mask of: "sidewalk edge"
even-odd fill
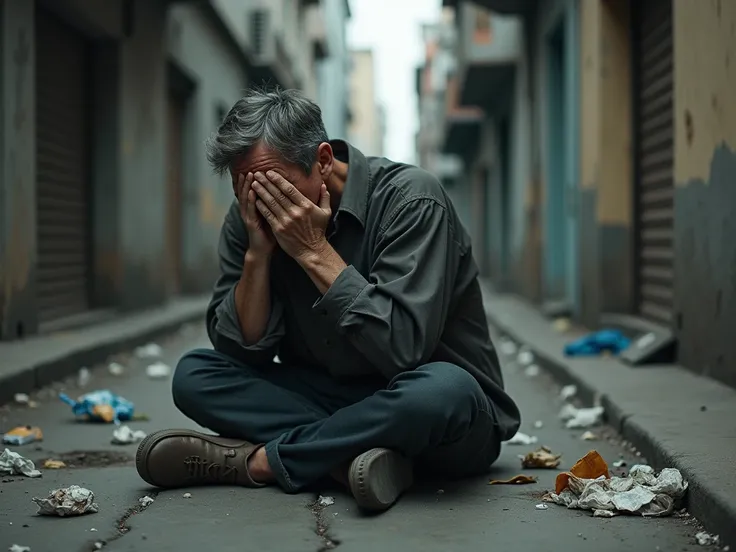
[[[81,366],[90,366],[100,363],[112,355],[140,346],[157,338],[175,331],[184,325],[205,318],[205,312],[199,308],[186,311],[155,324],[131,331],[113,338],[104,339],[62,352],[50,359],[29,365],[11,374],[0,374],[0,406],[13,401],[16,393],[28,393],[70,376],[77,372]]]
[[[720,536],[720,547],[736,542],[736,501],[728,502],[718,495],[716,487],[718,483],[703,477],[675,450],[657,437],[655,433],[625,414],[614,398],[599,389],[594,389],[586,382],[582,380],[563,363],[551,357],[535,343],[521,337],[521,331],[502,321],[500,317],[486,309],[486,314],[489,324],[518,343],[525,343],[550,375],[561,385],[573,384],[578,387],[578,395],[591,405],[597,401],[605,408],[607,422],[626,440],[636,447],[651,465],[659,469],[663,467],[673,467],[679,469],[689,484],[688,492],[685,500],[689,513],[704,525],[708,531]]]

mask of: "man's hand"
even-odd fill
[[[268,171],[265,175],[259,172],[255,174],[252,187],[257,195],[256,207],[271,228],[278,243],[284,251],[298,262],[302,263],[325,252],[328,246],[325,234],[331,216],[330,197],[324,184],[321,189],[319,204],[315,205],[282,176],[274,171]]]
[[[248,251],[259,257],[269,257],[275,248],[276,244],[276,240],[271,228],[263,217],[257,212],[256,205],[257,198],[255,192],[252,188],[252,184],[254,180],[254,175],[250,172],[246,175],[239,172],[235,185],[235,194],[238,200],[240,209],[240,213],[247,230],[249,242]]]

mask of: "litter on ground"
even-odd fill
[[[35,468],[34,463],[30,460],[11,450],[6,448],[0,455],[0,475],[22,475],[33,478],[41,477],[41,472]]]
[[[38,515],[56,516],[65,517],[82,515],[92,513],[96,513],[100,510],[98,506],[94,501],[94,494],[89,490],[76,485],[72,485],[66,488],[62,488],[51,491],[48,497],[44,498],[39,498],[35,497],[31,500],[38,505]]]
[[[152,379],[161,379],[168,378],[171,373],[171,367],[163,362],[156,362],[147,366],[146,371],[147,376]]]
[[[43,435],[42,431],[39,427],[31,426],[19,426],[4,434],[3,439],[3,443],[16,446],[20,446],[35,442],[42,441],[43,439]]]
[[[62,461],[58,460],[48,459],[44,462],[44,468],[47,469],[59,469],[66,468],[66,464]]]
[[[24,546],[16,544],[12,544],[8,549],[9,552],[31,552],[31,548],[27,546]]]
[[[15,393],[14,398],[15,402],[19,404],[28,404],[30,399],[29,395],[24,393]]]
[[[191,493],[187,492],[187,493],[182,494],[183,498],[188,499],[192,498],[192,497]]]
[[[578,390],[576,385],[573,384],[562,387],[559,397],[564,401],[567,401],[576,395]]]
[[[586,428],[592,427],[601,423],[605,411],[602,406],[596,406],[588,408],[578,408],[570,404],[565,404],[559,414],[559,418],[566,422],[565,426],[569,429]]]
[[[651,466],[637,465],[632,467],[627,477],[611,477],[606,462],[597,451],[590,451],[574,465],[572,469],[557,476],[555,492],[546,495],[545,500],[574,509],[591,510],[596,517],[611,517],[621,514],[630,514],[648,517],[661,517],[671,515],[677,502],[682,499],[688,487],[679,470],[672,468],[665,468],[656,476]]]
[[[146,433],[140,430],[132,430],[128,425],[122,425],[113,430],[113,433],[111,441],[112,444],[125,445],[137,443],[141,441],[146,437]]]
[[[518,349],[517,345],[514,342],[507,338],[501,338],[499,345],[499,349],[503,355],[509,357],[514,355],[517,353]]]
[[[591,333],[579,339],[567,344],[564,348],[565,355],[570,356],[597,356],[606,353],[610,355],[617,355],[629,347],[630,341],[623,333],[617,330],[606,329]]]
[[[510,445],[524,445],[524,446],[537,443],[538,440],[536,436],[532,436],[519,432],[517,432],[511,439],[506,442]]]
[[[79,387],[86,387],[90,383],[91,377],[91,373],[89,369],[84,367],[79,370],[77,379],[77,383]]]
[[[534,422],[533,426],[537,429],[541,429],[544,425],[543,421],[539,420],[538,420]]]
[[[590,431],[586,431],[581,435],[580,439],[586,441],[594,441],[598,440],[598,435]]]
[[[702,546],[709,546],[718,545],[720,540],[718,535],[714,535],[704,531],[696,533],[695,538],[697,543]]]
[[[147,507],[154,502],[153,498],[147,495],[140,498],[139,499],[139,503],[143,509]]]
[[[547,510],[548,508],[549,507],[545,504],[542,503],[538,504],[534,507],[538,510]]]
[[[519,351],[517,355],[517,363],[522,366],[526,366],[533,363],[534,359],[533,353],[526,348],[522,347]]]
[[[618,460],[613,462],[613,467],[619,468],[624,467],[627,465],[626,461],[622,459],[620,459]]]
[[[540,370],[539,366],[535,364],[531,364],[525,368],[524,372],[526,376],[527,377],[532,378],[538,376],[540,372]]]
[[[125,369],[124,366],[116,362],[111,362],[108,366],[108,370],[111,375],[116,376],[120,376],[124,373]]]
[[[129,420],[134,416],[134,404],[126,399],[112,393],[108,390],[99,390],[81,396],[76,400],[72,399],[64,393],[59,393],[59,398],[64,402],[72,407],[72,412],[81,421],[92,421],[108,423],[116,423]]]
[[[157,358],[161,356],[163,352],[162,348],[158,344],[150,343],[143,346],[137,347],[134,351],[135,356],[139,358]]]
[[[559,333],[566,333],[570,330],[571,326],[570,318],[562,317],[554,320],[552,325],[554,330]]]
[[[493,480],[489,481],[489,485],[496,485],[509,484],[514,485],[525,484],[529,484],[536,483],[537,479],[536,477],[523,474],[519,474],[511,478],[503,480]]]
[[[318,505],[321,506],[329,506],[334,504],[335,503],[335,499],[333,497],[329,496],[324,496],[320,495],[318,499]]]
[[[527,468],[553,469],[558,467],[561,461],[561,455],[556,455],[547,447],[543,446],[537,450],[529,453],[524,456],[520,456],[522,467]]]

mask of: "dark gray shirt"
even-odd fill
[[[348,162],[348,176],[339,206],[328,231],[328,240],[348,266],[323,296],[299,265],[279,249],[275,252],[271,266],[272,309],[265,334],[258,343],[246,345],[241,334],[234,298],[234,288],[240,277],[248,243],[246,230],[235,201],[224,220],[219,247],[220,273],[207,314],[208,334],[215,348],[253,366],[268,364],[277,353],[282,362],[327,371],[339,379],[382,375],[388,380],[400,373],[432,361],[452,362],[473,375],[489,398],[503,439],[510,438],[519,427],[520,411],[504,390],[498,357],[491,342],[478,280],[478,269],[472,257],[470,239],[444,189],[433,175],[419,168],[381,158],[367,157],[349,144],[338,140],[331,142],[337,157]]]

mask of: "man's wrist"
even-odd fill
[[[297,256],[295,259],[299,265],[306,269],[311,267],[315,267],[318,263],[324,262],[329,253],[334,250],[329,243],[326,238],[314,247]]]
[[[250,249],[246,251],[244,258],[244,264],[249,265],[254,267],[263,266],[269,266],[272,256],[272,251],[266,252],[255,251]]]

